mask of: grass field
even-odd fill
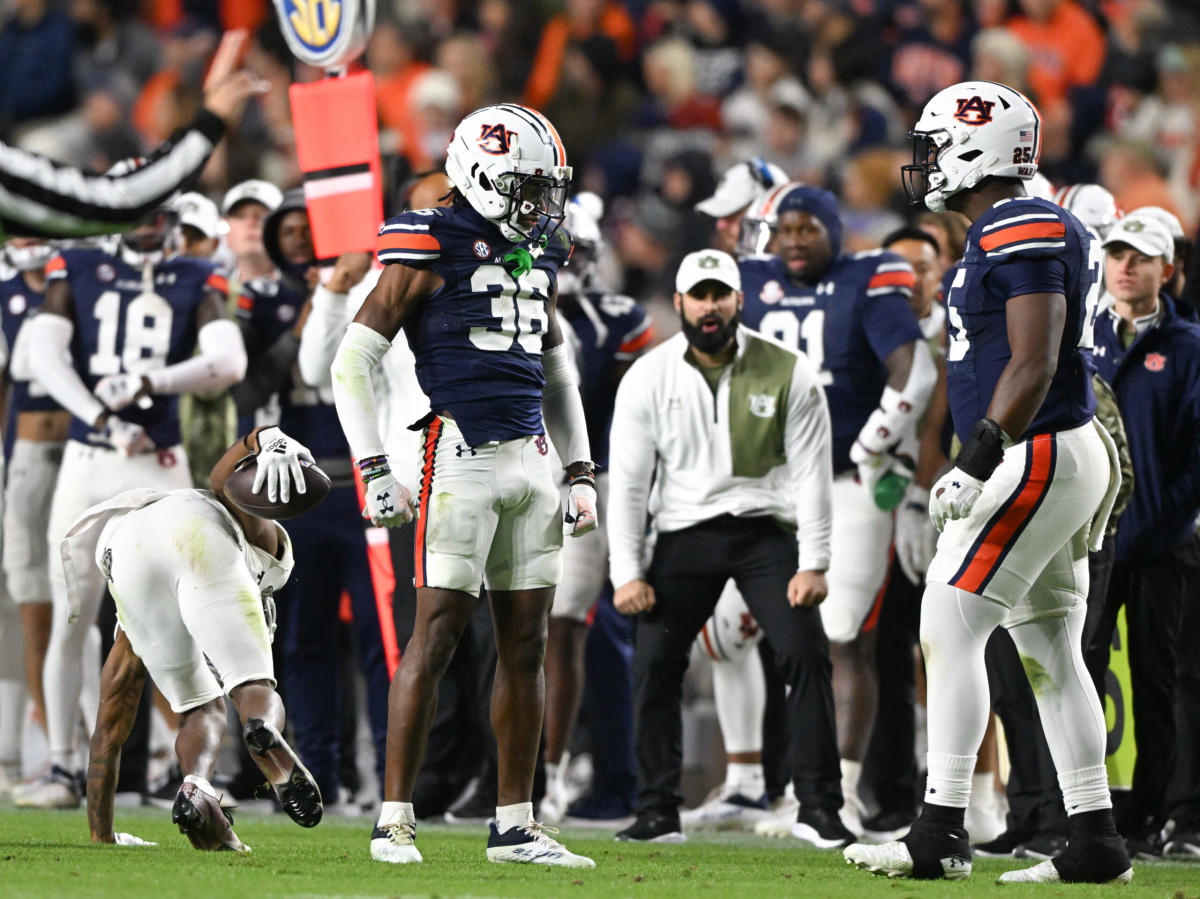
[[[804,850],[793,844],[741,835],[696,837],[686,844],[669,846],[614,844],[608,831],[568,830],[561,835],[571,849],[593,857],[598,867],[582,871],[487,863],[484,855],[485,833],[481,828],[421,826],[418,842],[427,861],[419,866],[386,866],[368,859],[369,820],[331,817],[314,830],[302,830],[281,816],[236,815],[237,834],[255,850],[249,856],[195,852],[170,823],[168,811],[117,809],[116,827],[161,844],[150,849],[90,845],[83,812],[35,812],[0,805],[0,896],[213,897],[402,896],[543,897],[662,897],[731,896],[741,899],[777,897],[971,897],[994,894],[1081,897],[1099,895],[1200,899],[1200,864],[1139,863],[1131,887],[1050,886],[998,887],[992,882],[1000,872],[1029,862],[977,861],[971,880],[964,883],[890,882],[847,867],[839,854]]]

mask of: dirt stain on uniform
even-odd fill
[[[1046,670],[1035,658],[1021,654],[1020,660],[1029,682],[1033,693],[1037,697],[1043,695],[1054,688],[1054,681]]]

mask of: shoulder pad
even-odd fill
[[[1065,210],[1048,201],[1027,197],[1020,197],[998,204],[986,212],[975,224],[973,237],[977,237],[979,251],[990,259],[999,260],[1016,256],[1056,256],[1066,248],[1067,223]]]
[[[386,220],[379,232],[376,251],[379,261],[384,264],[394,263],[426,265],[437,260],[441,256],[442,244],[432,230],[433,223],[444,219],[443,210],[437,208],[405,212]]]

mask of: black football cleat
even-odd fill
[[[234,831],[232,816],[221,807],[219,798],[212,786],[204,779],[190,774],[181,785],[172,808],[172,821],[196,849],[203,851],[234,851],[246,853],[251,850],[242,843]]]
[[[321,821],[323,814],[323,803],[318,785],[274,726],[261,719],[253,718],[247,720],[243,730],[243,740],[248,750],[266,775],[284,811],[298,824],[304,827],[314,827]]]

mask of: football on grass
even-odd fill
[[[251,492],[257,469],[256,457],[249,456],[237,465],[225,483],[225,495],[238,508],[250,514],[266,519],[283,520],[298,516],[312,509],[327,496],[331,488],[331,481],[324,471],[314,464],[305,460],[300,460],[307,491],[299,494],[294,483],[290,483],[290,499],[287,503],[269,500],[265,482],[257,495]]]

